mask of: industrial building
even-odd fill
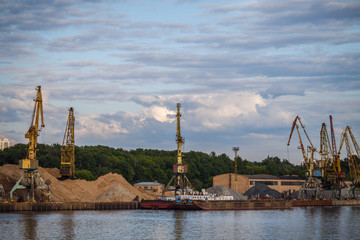
[[[160,182],[154,181],[156,182],[142,182],[134,184],[134,187],[140,190],[147,191],[154,193],[156,195],[157,195],[161,196],[164,188],[164,184],[158,183]]]
[[[226,187],[237,191],[243,194],[257,183],[261,183],[265,184],[269,187],[281,193],[284,192],[295,191],[299,191],[300,188],[304,183],[306,179],[302,177],[296,176],[275,176],[263,174],[253,175],[243,175],[231,173],[225,173],[227,174],[218,175],[213,177],[213,184],[214,186],[218,185],[222,185]]]

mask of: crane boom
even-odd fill
[[[332,149],[333,163],[333,167],[335,171],[335,172],[338,176],[341,172],[340,159],[340,158],[339,154],[337,152],[335,136],[334,130],[333,126],[332,115],[329,116],[330,120],[331,135],[332,143]]]
[[[31,169],[36,170],[38,167],[38,162],[36,154],[37,150],[37,139],[39,135],[39,119],[41,116],[41,128],[45,127],[43,119],[43,112],[42,101],[41,86],[36,87],[37,93],[35,100],[34,98],[34,106],[31,123],[29,129],[25,135],[26,136],[24,137],[29,139],[29,143],[27,153],[27,157],[24,159],[20,161],[20,169],[26,170],[27,169]]]
[[[62,178],[75,178],[75,119],[74,110],[72,107],[69,109],[69,113],[66,126],[62,145],[61,152],[61,164],[60,173]]]
[[[345,142],[347,153],[348,161],[350,174],[353,182],[353,184],[357,185],[360,184],[360,168],[357,162],[360,156],[359,154],[360,152],[358,144],[349,126],[348,125],[342,133],[342,135],[338,154],[340,155],[343,145]],[[355,149],[355,153],[352,149],[350,140],[351,139],[352,142]],[[350,135],[350,139],[349,139],[349,135]]]
[[[305,129],[305,126],[303,125],[299,116],[296,116],[295,120],[293,122],[289,138],[287,145],[290,145],[290,143],[294,129],[296,128],[298,134],[300,146],[306,167],[308,170],[310,175],[312,174],[313,164],[313,154],[316,150],[313,146],[311,141]],[[297,122],[299,122],[299,123],[303,130],[307,138],[310,145],[310,146],[307,147],[310,149],[311,153],[310,161],[309,158],[307,156],[303,143],[300,132]]]
[[[294,129],[296,128],[298,134],[300,146],[305,164],[307,171],[307,178],[306,180],[299,190],[299,192],[298,199],[302,199],[306,196],[307,197],[309,197],[307,193],[309,189],[310,190],[314,190],[314,198],[317,199],[322,197],[322,193],[319,179],[312,176],[314,175],[318,178],[318,170],[314,171],[315,169],[314,153],[316,150],[313,146],[313,145],[305,129],[305,126],[303,125],[299,116],[296,116],[296,117],[293,122],[288,142],[287,146],[291,144],[290,143]],[[307,146],[307,150],[310,150],[310,158],[308,157],[304,147],[299,128],[299,123],[302,128],[302,129],[305,134],[308,141],[310,145]]]

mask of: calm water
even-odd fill
[[[291,210],[226,211],[164,211],[142,210],[104,211],[73,211],[38,213],[0,213],[0,239],[7,239],[360,239],[360,207],[307,207],[305,208],[295,208]]]

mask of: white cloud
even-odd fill
[[[76,133],[78,137],[91,137],[103,139],[111,139],[115,137],[116,135],[121,134],[127,134],[128,130],[122,127],[122,123],[114,120],[109,120],[108,122],[104,122],[100,120],[97,116],[87,116],[85,117],[80,117],[76,120],[79,124],[80,125],[76,127]]]
[[[174,118],[170,118],[169,115],[174,115],[177,113],[174,111],[169,110],[165,107],[161,106],[153,106],[155,107],[148,108],[143,110],[144,115],[147,117],[153,118],[158,121],[161,122],[170,122],[170,123],[174,121]]]
[[[189,114],[191,119],[196,119],[198,124],[201,123],[202,127],[213,129],[220,129],[232,126],[252,116],[252,114],[257,114],[257,107],[266,107],[266,101],[259,94],[248,92],[230,92],[226,91],[226,92],[202,94],[201,95],[184,97],[185,101],[193,102],[197,107],[191,110],[187,110],[187,114]]]

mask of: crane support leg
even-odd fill
[[[26,187],[25,186],[20,184],[21,180],[23,179],[26,174],[26,172],[24,172],[24,173],[21,177],[16,183],[15,185],[10,192],[10,200],[13,201],[13,192],[18,189],[26,189]]]

